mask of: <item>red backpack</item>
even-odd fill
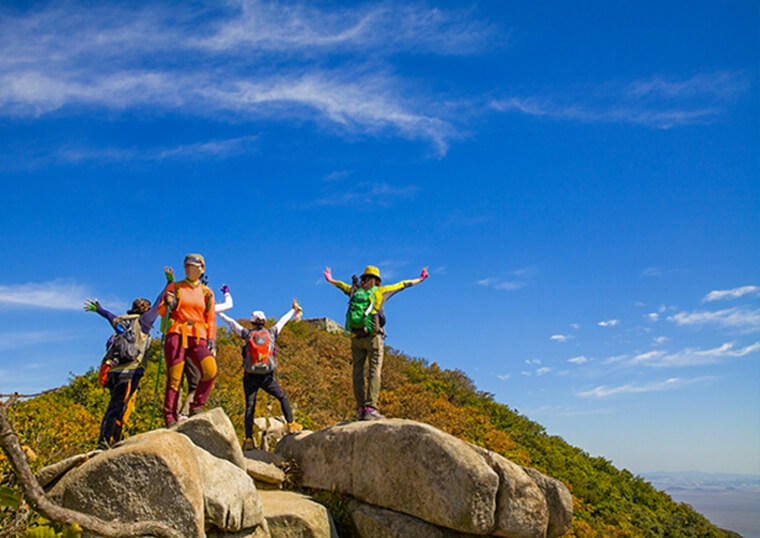
[[[276,362],[274,350],[274,341],[269,330],[264,329],[256,331],[252,331],[249,335],[248,339],[243,349],[243,355],[244,359],[243,364],[244,369],[247,373],[258,374],[267,374],[275,371],[276,366]]]

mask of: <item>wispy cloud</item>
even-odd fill
[[[553,369],[550,367],[541,367],[536,370],[536,375],[544,375],[552,371]]]
[[[0,307],[23,307],[65,310],[73,310],[80,309],[84,301],[88,296],[88,292],[84,286],[65,280],[55,280],[50,282],[40,283],[31,283],[12,285],[0,285]]]
[[[631,383],[615,387],[609,387],[604,385],[585,391],[578,392],[577,395],[583,398],[605,398],[622,394],[634,394],[666,391],[679,389],[692,384],[707,381],[713,379],[710,377],[704,377],[685,379],[675,377],[662,381],[657,381],[645,384],[641,384]]]
[[[312,119],[339,128],[343,133],[386,134],[432,142],[438,155],[444,154],[458,131],[435,103],[436,98],[396,75],[386,60],[392,52],[436,54],[474,54],[503,44],[504,31],[478,19],[474,11],[435,9],[421,4],[399,5],[389,3],[329,9],[303,3],[244,0],[210,8],[187,4],[133,8],[110,6],[71,6],[5,14],[0,20],[0,117],[38,117],[55,111],[60,115],[75,115],[95,108],[119,112],[133,110],[157,115],[178,113],[224,121]],[[347,55],[348,60],[335,65],[334,52]],[[366,60],[367,51],[371,51],[375,61]]]
[[[748,82],[742,72],[720,72],[700,73],[688,78],[679,79],[656,76],[627,83],[615,82],[587,86],[581,90],[550,94],[527,96],[513,96],[491,101],[490,106],[502,112],[516,112],[534,116],[588,123],[624,123],[664,129],[693,124],[705,124],[713,122],[722,111],[725,103],[748,88]],[[658,274],[644,276],[660,276]]]
[[[615,319],[609,319],[611,320],[606,320],[598,322],[597,326],[606,327],[613,327],[619,324],[620,322],[619,320]]]
[[[76,339],[80,336],[70,331],[46,331],[35,331],[13,332],[0,333],[0,350],[6,350],[24,347],[31,345],[37,345]]]
[[[490,287],[498,290],[507,291],[513,291],[521,289],[528,286],[530,280],[536,273],[536,267],[526,267],[511,271],[511,275],[516,278],[509,279],[489,277],[481,279],[476,282],[479,286]]]
[[[508,380],[511,376],[511,374],[499,374],[501,375],[497,375],[497,378],[503,381]]]
[[[608,360],[607,363],[616,362],[625,366],[644,366],[657,368],[670,367],[686,367],[719,364],[731,359],[743,357],[757,353],[760,349],[760,341],[738,349],[733,341],[714,348],[704,350],[696,347],[689,347],[679,351],[670,353],[663,350],[653,350],[638,354],[629,359],[623,356],[614,361]],[[655,345],[661,343],[656,341]]]
[[[373,183],[363,182],[345,190],[329,192],[312,204],[316,206],[336,206],[355,205],[359,207],[363,206],[367,208],[386,207],[399,200],[411,199],[420,191],[420,187],[415,185],[395,186],[384,182],[380,183]]]
[[[550,340],[564,343],[573,338],[573,335],[557,334],[550,336]]]
[[[710,292],[703,298],[702,302],[709,302],[726,299],[735,299],[747,295],[760,295],[760,287],[756,286],[745,286],[727,290],[715,290]]]
[[[589,361],[588,357],[582,356],[578,356],[570,359],[569,358],[567,362],[580,365],[585,363]]]
[[[760,330],[760,309],[752,309],[740,307],[731,308],[715,311],[706,311],[680,312],[667,318],[669,320],[681,326],[691,326],[716,325],[725,328],[737,329]]]
[[[127,162],[136,160],[147,161],[159,161],[179,159],[185,160],[208,159],[221,159],[249,152],[257,140],[258,136],[247,136],[234,138],[214,140],[156,148],[105,148],[63,147],[58,149],[44,160],[75,163],[96,161]]]

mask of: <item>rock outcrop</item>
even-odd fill
[[[551,509],[565,511],[559,514],[550,515],[550,504],[542,488],[525,470],[497,454],[474,446],[428,425],[406,420],[391,419],[378,421],[342,424],[316,432],[307,432],[285,437],[277,446],[277,454],[294,459],[300,469],[302,485],[316,489],[335,490],[348,494],[367,504],[408,515],[433,525],[461,533],[528,538],[560,535],[568,530],[572,514],[563,503],[552,502]],[[551,485],[566,490],[560,482]]]
[[[219,458],[194,444],[189,437],[174,431],[161,429],[132,437],[111,450],[98,454],[63,476],[50,492],[51,497],[62,506],[95,515],[105,520],[135,521],[140,520],[153,520],[165,523],[188,537],[204,537],[208,528],[220,532],[243,533],[244,536],[269,536],[261,501],[253,481],[244,470],[227,460]]]
[[[197,448],[186,436],[164,430],[160,430],[133,437],[120,446],[100,454],[64,475],[50,492],[51,498],[62,506],[91,514],[108,521],[114,520],[127,521],[153,520],[166,523],[188,538],[205,536],[204,500],[200,468],[196,455]]]
[[[177,423],[171,429],[189,437],[193,443],[219,458],[227,460],[245,470],[245,460],[234,427],[222,408],[216,408]]]
[[[306,487],[344,493],[353,497],[345,506],[360,536],[368,538],[457,538],[486,535],[519,538],[557,537],[569,530],[572,519],[572,497],[564,484],[533,469],[520,467],[500,455],[458,439],[426,424],[400,419],[346,423],[317,431],[285,436],[277,446],[277,453],[241,450],[230,420],[220,408],[198,415],[174,427],[137,435],[104,452],[83,454],[41,470],[39,477],[49,486],[51,499],[64,506],[109,520],[131,521],[154,520],[167,524],[189,538],[232,536],[241,538],[292,537],[336,538],[335,526],[325,507],[300,494],[279,491],[285,481],[287,466],[295,467],[294,478]]]
[[[265,516],[272,536],[276,538],[339,538],[331,517],[325,506],[313,501],[308,497],[293,492],[277,491],[261,491],[260,496],[263,504]]]

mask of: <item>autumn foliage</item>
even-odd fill
[[[380,406],[386,416],[423,421],[469,442],[496,451],[518,464],[532,466],[565,482],[573,493],[575,506],[574,524],[567,536],[577,537],[738,536],[718,529],[687,505],[676,503],[641,478],[614,467],[608,460],[592,457],[558,437],[547,435],[544,428],[475,388],[471,380],[462,371],[441,369],[438,365],[386,348]],[[306,322],[289,322],[277,342],[279,367],[276,375],[292,402],[297,420],[308,429],[320,429],[355,417],[351,384],[350,343],[348,336],[316,330]],[[63,458],[95,448],[100,421],[108,403],[108,393],[98,385],[95,370],[76,376],[60,391],[17,404],[11,416],[21,440],[38,456],[31,464],[34,470]],[[241,338],[220,328],[217,357],[219,374],[206,408],[223,407],[242,438],[244,406],[242,386]],[[140,386],[136,408],[127,425],[126,436],[162,426],[161,410],[165,372],[158,376],[160,348],[154,341],[148,368]],[[260,392],[256,416],[282,414],[277,401]],[[15,486],[15,480],[6,461],[0,455],[0,485]],[[0,527],[14,515],[13,510],[0,508]],[[153,404],[157,386],[158,394],[155,411]],[[100,358],[93,357],[94,368]]]

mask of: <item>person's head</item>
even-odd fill
[[[194,282],[199,280],[205,271],[205,261],[202,255],[198,254],[188,254],[184,260],[185,275],[187,279]]]
[[[369,289],[376,286],[380,286],[382,281],[379,269],[374,266],[367,266],[364,271],[360,278],[360,286],[365,289]]]
[[[127,313],[131,315],[136,314],[140,315],[146,312],[150,309],[151,305],[150,301],[144,298],[138,298],[133,301],[131,309]]]
[[[266,317],[263,311],[254,311],[251,316],[250,320],[254,327],[255,328],[261,328],[265,325],[266,321]]]

